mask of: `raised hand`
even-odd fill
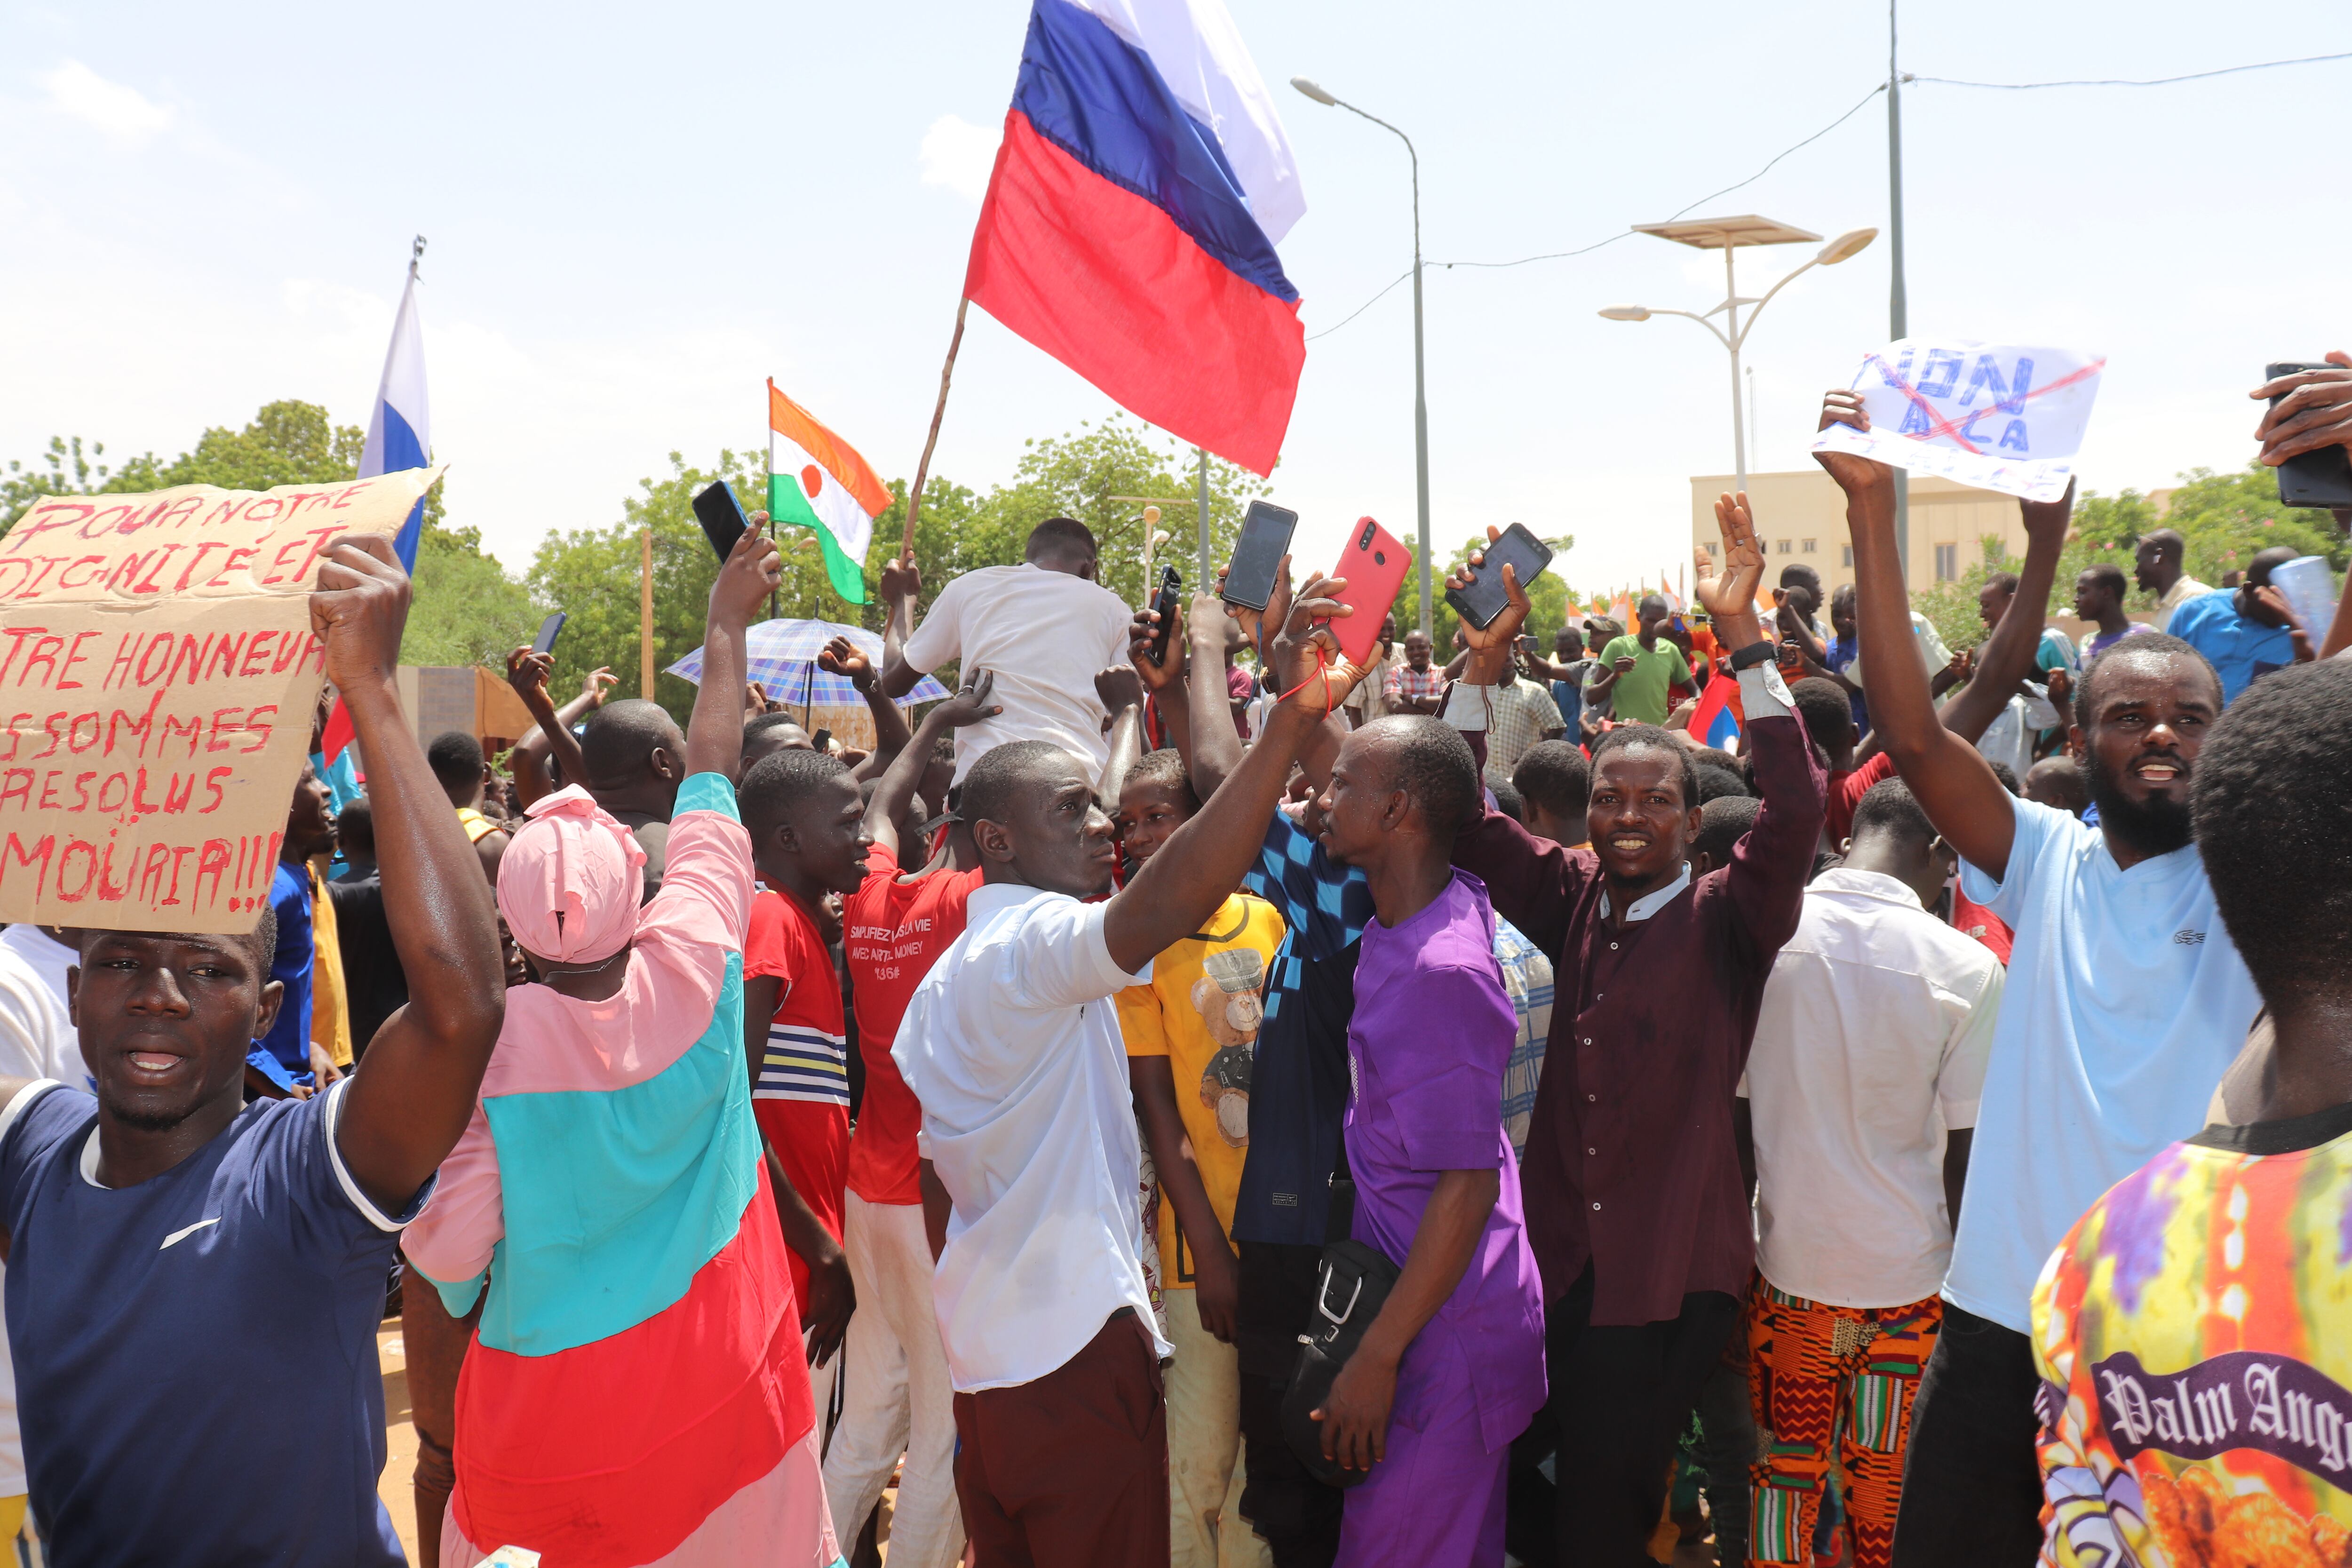
[[[1143,686],[1137,669],[1129,666],[1116,666],[1100,670],[1094,679],[1096,690],[1107,711],[1115,715],[1129,707],[1140,707],[1144,697]]]
[[[758,616],[770,594],[781,585],[782,561],[774,541],[767,535],[767,512],[752,512],[750,525],[737,542],[712,584],[709,602],[709,621],[740,631]]]
[[[1275,678],[1282,706],[1328,713],[1337,709],[1362,679],[1365,671],[1346,659],[1328,622],[1355,611],[1332,596],[1345,579],[1328,579],[1319,574],[1310,576],[1289,604],[1280,628],[1263,655]]]
[[[1160,658],[1153,658],[1153,643],[1160,634],[1160,616],[1150,605],[1136,613],[1131,621],[1129,652],[1131,663],[1144,688],[1155,696],[1183,682],[1186,668],[1186,643],[1187,617],[1180,603]]]
[[[1757,594],[1764,571],[1764,555],[1756,535],[1751,509],[1746,492],[1721,494],[1715,504],[1726,560],[1719,574],[1703,546],[1697,551],[1693,595],[1718,624],[1744,619],[1750,642],[1761,636],[1757,625]],[[1743,647],[1745,642],[1733,642],[1728,647]]]
[[[591,706],[601,707],[605,700],[608,689],[616,683],[617,678],[609,667],[599,667],[583,678],[580,695],[590,700]]]
[[[847,678],[862,693],[873,680],[875,674],[870,658],[846,637],[835,637],[828,641],[817,657],[817,666],[826,672]]]
[[[546,689],[548,677],[552,666],[551,653],[537,651],[526,645],[516,648],[508,656],[506,663],[508,684],[535,714],[534,697],[542,702],[547,700]]]
[[[879,594],[885,604],[893,604],[902,599],[919,597],[921,575],[911,548],[908,547],[883,566],[880,573]]]
[[[1531,606],[1523,585],[1517,582],[1515,566],[1507,562],[1502,566],[1502,580],[1507,600],[1505,608],[1484,628],[1476,627],[1465,619],[1457,623],[1457,640],[1475,655],[1490,648],[1507,648],[1524,624]],[[1485,562],[1484,550],[1473,549],[1462,566],[1447,576],[1446,587],[1457,590],[1467,588]],[[1503,530],[1490,524],[1486,531],[1490,543],[1499,541]]]
[[[395,681],[402,635],[411,597],[411,583],[388,539],[377,534],[345,534],[328,547],[308,602],[311,626],[325,638],[325,674],[339,690],[348,692],[362,683]]]
[[[2249,393],[2255,399],[2281,398],[2276,406],[2267,410],[2253,434],[2263,443],[2257,460],[2273,468],[2304,453],[2336,445],[2352,446],[2352,355],[2335,350],[2326,356],[2329,369],[2302,372],[2266,383]]]
[[[2058,500],[2050,502],[2021,501],[2023,526],[2030,537],[2040,535],[2063,542],[2069,524],[2076,489],[2076,480],[2070,478],[2066,491]]]
[[[1887,465],[1853,454],[1832,451],[1815,451],[1812,456],[1850,495],[1892,483],[1893,469]],[[1844,389],[1833,389],[1826,394],[1817,429],[1827,429],[1831,424],[1843,423],[1867,433],[1872,426],[1859,393]]]

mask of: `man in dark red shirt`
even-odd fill
[[[1717,502],[1727,563],[1719,576],[1701,550],[1696,586],[1738,675],[1760,812],[1726,867],[1694,880],[1687,858],[1701,821],[1689,750],[1664,730],[1621,724],[1594,748],[1587,847],[1563,849],[1493,811],[1457,839],[1454,862],[1486,881],[1495,908],[1554,960],[1558,997],[1522,1172],[1528,1235],[1545,1281],[1549,1419],[1558,1428],[1557,1547],[1562,1562],[1635,1563],[1660,1518],[1672,1448],[1735,1321],[1753,1268],[1752,1229],[1731,1126],[1734,1098],[1775,953],[1795,929],[1822,824],[1823,779],[1754,610],[1763,564],[1745,496]],[[1525,611],[1515,584],[1510,607],[1481,632],[1465,683],[1490,682]]]

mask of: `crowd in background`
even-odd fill
[[[778,577],[776,545],[755,528],[719,574],[688,723],[595,675],[558,706],[545,653],[517,649],[507,674],[536,727],[499,759],[462,732],[420,743],[395,694],[408,582],[381,540],[336,545],[311,604],[357,742],[304,770],[260,924],[244,937],[11,926],[0,951],[0,1187],[11,1354],[0,1527],[60,1563],[395,1564],[374,1329],[402,1318],[425,1556],[460,1568],[514,1545],[562,1564],[1638,1564],[1696,1550],[1761,1565],[2352,1563],[2352,1042],[2344,1026],[2351,903],[2352,614],[2310,627],[2271,579],[2294,552],[2264,551],[2218,589],[2187,576],[2177,533],[2137,541],[2138,619],[2119,566],[2094,565],[2071,584],[2079,643],[2047,624],[2072,500],[2022,503],[2026,554],[1982,587],[1983,643],[1955,657],[1904,592],[1892,469],[1823,453],[1847,500],[1855,581],[1832,594],[1803,565],[1769,584],[1747,496],[1724,495],[1688,606],[1645,595],[1633,617],[1530,628],[1525,584],[1447,652],[1389,617],[1363,663],[1339,654],[1347,583],[1284,566],[1262,611],[1203,592],[1165,622],[1098,586],[1096,539],[1066,518],[1038,525],[1023,561],[924,586],[911,552],[884,572],[881,655],[836,640],[819,660],[865,698],[874,747],[828,744],[746,679],[745,633]],[[2352,367],[2261,387],[2264,461],[2352,446]],[[952,667],[959,689],[910,723],[900,699]],[[1856,397],[1832,392],[1822,421],[1868,426]]]

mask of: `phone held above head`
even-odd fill
[[[1227,568],[1220,595],[1226,604],[1262,612],[1270,600],[1279,563],[1288,553],[1298,514],[1260,500],[1250,503]]]
[[[2283,505],[2320,509],[2352,508],[2352,451],[2340,444],[2316,447],[2288,458],[2276,468],[2279,498]],[[2266,383],[2306,373],[2338,371],[2342,367],[2324,363],[2274,363],[2266,366]],[[2275,410],[2286,394],[2269,398],[2269,405]]]
[[[1347,584],[1331,596],[1352,608],[1352,614],[1333,618],[1329,624],[1346,660],[1359,667],[1368,667],[1381,637],[1381,625],[1401,590],[1412,563],[1412,551],[1368,516],[1361,518],[1331,574]]]
[[[692,504],[698,520],[722,564],[729,559],[738,541],[750,525],[748,518],[725,480],[717,480],[695,495]]]
[[[531,646],[532,652],[542,654],[550,653],[567,619],[566,612],[557,610],[544,618]]]
[[[1151,645],[1151,657],[1155,665],[1163,664],[1181,593],[1181,576],[1176,567],[1164,566],[1159,589],[1151,607],[1158,617]]]
[[[1462,588],[1448,587],[1444,595],[1447,604],[1464,619],[1483,631],[1508,603],[1500,568],[1510,564],[1523,593],[1548,568],[1555,552],[1520,523],[1514,522],[1484,549],[1481,565],[1463,568],[1471,580]]]

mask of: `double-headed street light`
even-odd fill
[[[1820,235],[1750,215],[1726,218],[1636,226],[1634,230],[1700,248],[1721,248],[1725,258],[1727,299],[1703,313],[1623,305],[1608,307],[1598,312],[1605,319],[1640,322],[1654,315],[1680,316],[1697,321],[1723,342],[1730,355],[1733,428],[1738,488],[1744,489],[1747,482],[1746,432],[1742,407],[1741,350],[1763,306],[1791,280],[1814,266],[1836,265],[1866,248],[1879,232],[1872,226],[1849,230],[1823,245],[1814,257],[1776,282],[1763,296],[1750,299],[1738,296],[1734,270],[1734,253],[1739,247],[1819,241]],[[1721,327],[1709,319],[1720,313],[1726,317]],[[1750,306],[1744,323],[1738,311]]]
[[[1396,127],[1338,98],[1305,77],[1293,77],[1290,84],[1304,95],[1323,105],[1342,108],[1397,134],[1407,147],[1412,169],[1413,245],[1413,336],[1415,364],[1415,409],[1418,550],[1419,627],[1425,636],[1431,632],[1433,618],[1428,448],[1423,364],[1423,270],[1418,222],[1418,155],[1407,135]]]

